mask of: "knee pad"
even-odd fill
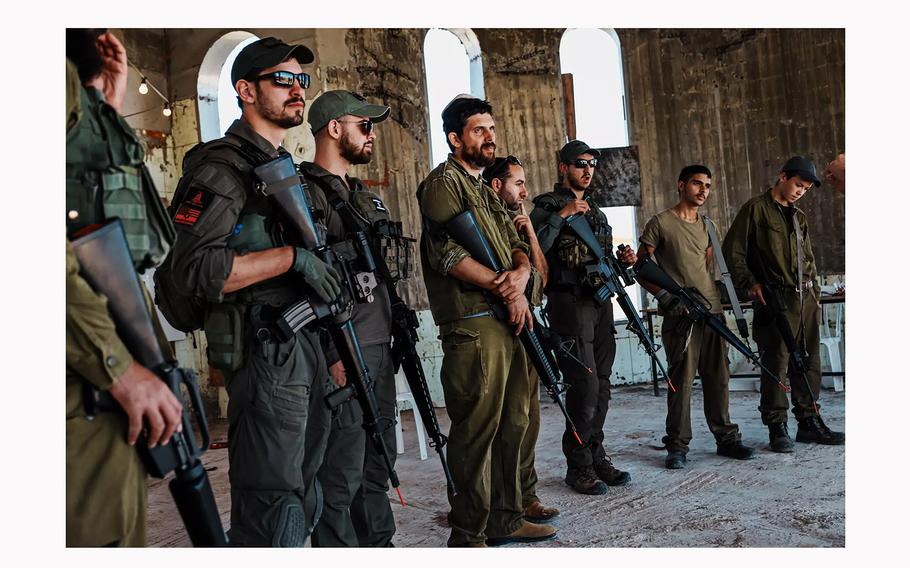
[[[309,533],[308,524],[303,501],[295,494],[289,494],[279,500],[275,506],[278,510],[276,523],[273,531],[272,542],[272,547],[303,547]]]

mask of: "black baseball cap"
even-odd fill
[[[300,64],[307,64],[314,61],[314,56],[311,50],[302,45],[293,45],[287,44],[275,37],[266,37],[249,44],[239,53],[234,62],[231,71],[231,77],[232,85],[236,86],[237,81],[249,76],[253,71],[262,70],[276,65],[293,56]]]
[[[579,156],[586,153],[591,155],[596,158],[601,156],[599,151],[588,146],[585,142],[578,140],[572,140],[563,146],[559,153],[560,162],[569,164]]]
[[[817,176],[815,164],[808,158],[801,156],[792,156],[783,166],[780,171],[789,174],[794,174],[799,175],[803,180],[810,181],[816,186],[821,186],[821,181]]]

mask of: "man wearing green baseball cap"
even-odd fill
[[[321,94],[311,105],[308,118],[316,143],[316,152],[313,162],[301,162],[298,169],[311,186],[314,206],[324,212],[329,243],[345,240],[351,233],[365,231],[372,241],[379,238],[374,232],[375,224],[390,221],[388,211],[379,195],[366,189],[360,180],[349,175],[352,166],[370,163],[377,134],[374,125],[387,119],[391,110],[388,106],[371,104],[358,94],[347,90],[334,90]],[[341,405],[333,416],[325,407],[318,418],[314,416],[314,434],[326,447],[325,456],[317,475],[324,492],[324,507],[322,517],[313,534],[313,546],[320,547],[390,546],[395,530],[395,523],[388,497],[388,475],[384,460],[367,440],[359,404]],[[376,274],[379,285],[373,290],[373,302],[355,304],[352,317],[366,363],[375,381],[374,391],[382,417],[394,417],[396,393],[391,351],[391,313],[390,296],[379,269]],[[328,390],[344,387],[347,382],[342,364],[333,348],[325,352],[333,385]],[[395,429],[389,428],[382,434],[393,463],[396,455]]]

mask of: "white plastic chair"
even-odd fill
[[[416,407],[416,403],[413,395],[410,391],[405,378],[401,372],[395,375],[396,393],[396,405],[395,410],[397,454],[404,454],[403,433],[400,415],[400,407],[402,402],[408,402],[415,418],[415,427],[417,434],[421,460],[427,460],[427,450],[426,437],[423,424]]]
[[[823,304],[820,337],[821,345],[826,349],[832,372],[843,372],[843,366],[840,353],[840,344],[842,339],[841,328],[844,304],[839,302],[834,304]],[[822,386],[831,387],[836,391],[844,391],[844,376],[835,376],[833,377],[822,377]],[[829,322],[829,309],[834,309],[834,319],[835,323],[834,334],[830,331]],[[822,286],[822,292],[831,293],[835,291],[835,286]]]

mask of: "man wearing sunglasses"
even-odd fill
[[[565,481],[575,492],[600,496],[608,491],[608,486],[624,485],[630,481],[630,475],[614,467],[603,446],[603,429],[611,395],[610,376],[615,355],[615,344],[612,302],[600,306],[593,297],[593,287],[586,277],[586,265],[598,261],[565,224],[565,218],[577,213],[584,214],[604,249],[612,250],[612,230],[603,211],[588,204],[589,189],[600,152],[579,140],[572,140],[559,151],[561,181],[555,185],[554,190],[534,198],[535,207],[530,216],[549,267],[547,286],[547,313],[551,329],[562,337],[574,339],[576,354],[592,372],[573,364],[559,365],[569,387],[566,393],[566,407],[579,435],[587,443],[581,448],[568,428],[563,436],[563,450],[568,466]],[[635,263],[636,257],[630,247],[618,258],[625,263]]]
[[[493,164],[484,169],[483,177],[488,186],[492,188],[506,204],[507,211],[520,237],[530,246],[529,255],[532,267],[540,277],[531,279],[533,283],[530,296],[532,306],[537,307],[541,305],[548,270],[545,257],[541,249],[532,224],[524,209],[524,201],[527,197],[525,170],[517,157],[511,155],[506,157],[497,157]],[[544,522],[555,517],[560,513],[556,508],[544,507],[536,493],[538,477],[535,467],[535,449],[540,427],[539,380],[534,366],[529,364],[528,369],[530,385],[528,428],[520,446],[520,479],[522,494],[523,517],[530,522]]]
[[[379,196],[367,190],[359,179],[349,175],[352,166],[367,164],[371,161],[376,134],[374,124],[386,120],[390,114],[390,107],[371,104],[358,94],[343,90],[333,90],[322,94],[313,101],[307,118],[316,141],[316,152],[313,162],[302,162],[298,168],[311,187],[314,207],[323,210],[329,244],[346,240],[350,234],[363,230],[372,231],[376,222],[389,220],[388,210]],[[319,417],[312,416],[313,426],[325,431],[327,448],[318,476],[324,495],[323,515],[313,534],[313,546],[321,547],[391,546],[395,523],[388,496],[388,474],[383,459],[366,439],[360,406],[354,402],[340,405],[334,416],[324,407]],[[375,382],[374,389],[381,416],[394,418],[396,399],[395,380],[390,346],[391,336],[391,317],[390,298],[386,287],[380,281],[372,302],[355,304],[352,317],[366,363]],[[346,386],[345,372],[336,350],[328,348],[326,356],[332,380],[338,388]],[[395,431],[390,427],[383,435],[393,464],[397,454]]]
[[[184,160],[183,172],[170,209],[178,232],[173,252],[155,278],[159,294],[172,302],[189,299],[184,305],[203,304],[209,363],[223,373],[230,398],[228,408],[231,499],[231,543],[238,546],[303,546],[316,521],[319,497],[318,486],[303,477],[308,463],[322,461],[319,452],[305,452],[306,419],[315,405],[321,406],[327,369],[317,333],[301,330],[285,343],[268,333],[269,326],[284,308],[301,299],[300,277],[322,300],[333,302],[341,290],[336,272],[306,249],[275,244],[285,242],[271,201],[259,192],[253,168],[278,156],[287,130],[303,123],[304,91],[309,79],[300,66],[314,61],[312,52],[302,45],[288,45],[275,38],[263,38],[243,48],[230,71],[243,115],[228,128],[225,137],[192,148]]]
[[[517,334],[524,325],[531,325],[531,316],[525,291],[531,275],[527,244],[520,239],[501,199],[486,187],[480,173],[494,162],[495,128],[490,103],[468,95],[458,95],[442,112],[443,128],[452,153],[422,181],[416,193],[422,214],[421,261],[430,307],[439,330],[444,356],[440,373],[447,409],[451,421],[447,453],[458,495],[449,494],[449,547],[479,547],[510,542],[533,542],[555,537],[555,527],[524,521],[519,476],[519,449],[528,425],[529,391],[528,362]],[[446,229],[447,222],[469,209],[504,271],[498,275],[470,256],[467,250]],[[504,302],[509,312],[509,322],[496,319],[490,311],[491,296]]]

